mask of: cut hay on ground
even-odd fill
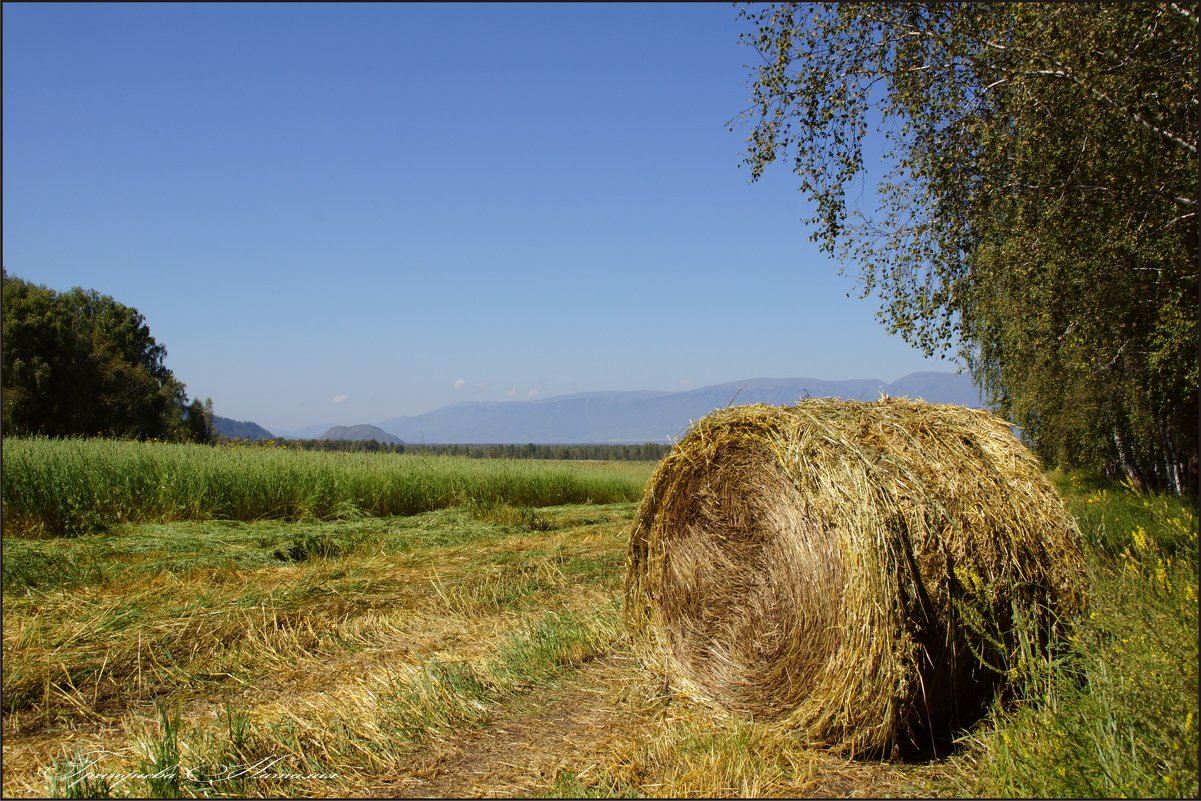
[[[631,537],[626,589],[626,623],[642,637],[650,658],[678,690],[846,752],[877,753],[932,746],[932,741],[977,718],[997,688],[999,674],[981,665],[981,657],[999,667],[1015,664],[1020,631],[1046,637],[1083,605],[1080,534],[1033,456],[1015,439],[1007,423],[982,411],[886,397],[875,403],[810,398],[790,408],[756,405],[722,409],[697,422],[662,463],[648,485]]]

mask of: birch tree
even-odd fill
[[[757,51],[746,162],[755,181],[776,161],[789,163],[816,211],[806,220],[815,241],[857,273],[863,297],[876,296],[882,324],[928,354],[961,360],[997,411],[1019,425],[1027,440],[1050,465],[1101,468],[1151,486],[1196,492],[1198,424],[1198,4],[823,3],[748,6],[740,13],[747,27],[741,39]],[[873,128],[885,144],[884,159],[864,159]]]

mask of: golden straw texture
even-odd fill
[[[884,397],[876,403],[809,398],[791,407],[756,405],[725,408],[697,422],[661,464],[648,485],[632,534],[626,582],[626,621],[645,646],[648,658],[679,691],[844,751],[884,753],[901,748],[921,747],[980,716],[1002,676],[982,663],[1005,665],[1017,647],[1018,631],[1035,632],[1044,645],[1084,602],[1079,531],[1035,459],[1014,437],[1007,423],[981,410]]]

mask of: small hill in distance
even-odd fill
[[[335,426],[328,429],[319,439],[361,441],[374,440],[386,444],[404,444],[401,439],[376,426],[368,424],[360,424],[351,426]]]
[[[246,421],[240,421],[213,415],[213,426],[219,434],[232,439],[240,439],[253,441],[258,440],[274,439],[275,437],[272,433],[254,422]]]

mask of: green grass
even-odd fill
[[[159,729],[142,743],[145,754],[140,766],[140,772],[147,777],[148,796],[152,798],[179,798],[181,794],[181,782],[183,774],[180,756],[179,739],[180,718],[178,710],[159,704]]]
[[[352,520],[367,516],[410,515],[467,503],[533,508],[559,504],[608,503],[638,499],[653,463],[593,463],[470,459],[465,457],[300,451],[280,448],[226,447],[88,439],[6,438],[3,447],[4,470],[3,501],[6,534],[70,536],[102,531],[121,523],[190,520]]]
[[[1052,475],[1079,521],[1086,542],[1090,587],[1089,611],[1077,624],[1066,649],[1058,658],[1031,666],[1023,676],[1018,701],[1010,707],[995,709],[991,720],[970,736],[955,789],[968,794],[1004,797],[1196,797],[1198,793],[1198,597],[1197,520],[1186,500],[1174,496],[1143,494],[1092,477]]]

